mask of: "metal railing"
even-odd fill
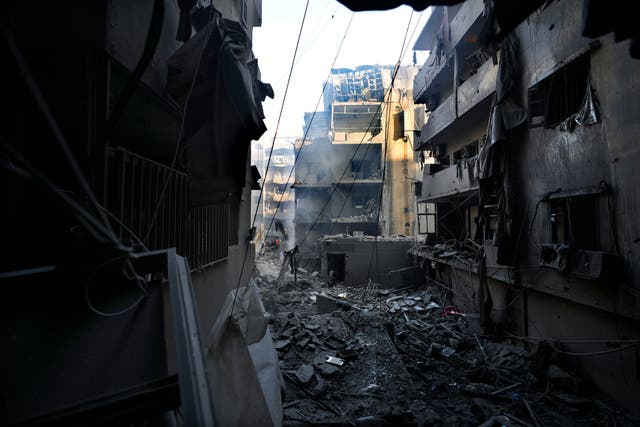
[[[197,270],[228,258],[230,207],[228,202],[190,208],[188,200],[188,176],[184,173],[133,153],[121,147],[108,147],[107,152],[107,161],[105,185],[105,204],[110,213],[119,221],[114,227],[122,239],[130,240],[133,245],[138,244],[139,238],[149,250],[155,250],[176,247],[177,253],[188,258],[191,268]],[[164,196],[161,195],[166,182],[168,182]],[[157,208],[156,220],[152,219]]]

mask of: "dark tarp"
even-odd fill
[[[495,94],[488,124],[486,141],[479,154],[479,178],[485,180],[505,171],[498,161],[499,157],[495,155],[495,149],[498,143],[508,141],[508,131],[520,125],[527,119],[527,110],[516,104],[513,98],[518,70],[517,56],[518,42],[514,35],[511,35],[504,40],[500,52],[500,59]]]
[[[386,10],[393,9],[402,5],[407,5],[411,7],[415,10],[423,10],[430,6],[449,6],[461,3],[465,0],[337,0],[342,4],[353,11]]]
[[[534,11],[550,1],[548,0],[485,0],[494,11],[495,15],[494,17],[499,31],[496,35],[498,41],[506,36]],[[423,10],[430,6],[452,6],[463,2],[465,0],[337,0],[352,11],[385,10],[393,9],[402,5],[407,5],[411,7],[415,10]]]
[[[247,158],[251,140],[257,140],[266,130],[263,120],[264,116],[256,98],[257,88],[263,87],[255,82],[247,65],[251,58],[251,46],[245,30],[236,22],[222,19],[219,13],[215,12],[211,23],[202,28],[195,36],[184,44],[169,60],[168,91],[181,106],[188,100],[185,110],[184,133],[181,147],[185,155],[189,177],[191,205],[202,205],[220,202],[240,193],[245,183]],[[197,69],[197,75],[189,96],[188,94]]]
[[[478,158],[478,176],[480,180],[480,213],[484,224],[488,223],[483,206],[490,203],[490,197],[493,193],[497,198],[498,207],[496,228],[494,236],[494,244],[498,247],[497,262],[504,265],[511,265],[515,261],[513,242],[513,214],[514,208],[508,145],[510,131],[525,122],[527,117],[527,110],[518,105],[514,99],[516,91],[518,68],[517,56],[519,44],[514,35],[509,35],[503,42],[500,52],[500,60],[495,95],[489,119],[485,143],[481,149]]]
[[[195,6],[197,0],[178,0],[178,6],[180,10],[179,23],[177,31],[176,40],[180,41],[185,42],[191,37],[192,31],[191,9]]]
[[[593,92],[592,84],[588,78],[586,91],[580,109],[561,123],[559,129],[563,131],[571,132],[578,126],[588,126],[600,122],[600,117],[598,103]]]

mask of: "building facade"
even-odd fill
[[[374,236],[380,234],[399,234],[412,235],[414,220],[413,178],[417,165],[410,145],[417,125],[412,93],[412,80],[417,70],[412,67],[401,67],[397,70],[389,66],[362,66],[355,69],[334,69],[324,91],[324,112],[305,113],[304,142],[298,142],[301,148],[296,170],[296,240],[302,258],[317,258],[319,254],[316,241],[325,235],[338,234],[361,234]]]
[[[414,82],[414,102],[425,104],[428,118],[415,143],[415,149],[433,158],[433,164],[425,164],[418,213],[424,242],[410,251],[424,267],[431,281],[450,289],[455,302],[465,311],[477,313],[489,328],[527,338],[553,340],[569,363],[625,406],[635,408],[635,397],[640,389],[634,346],[624,345],[638,336],[640,273],[637,239],[638,181],[638,152],[634,147],[638,132],[640,62],[630,57],[627,43],[616,43],[613,34],[600,33],[597,39],[582,36],[590,31],[582,25],[588,3],[576,0],[545,3],[509,31],[500,33],[494,22],[494,11],[482,1],[468,0],[457,6],[435,8],[413,49],[431,51]]]
[[[247,285],[253,268],[253,246],[250,233],[250,188],[254,184],[248,159],[250,141],[265,132],[261,104],[271,88],[260,81],[259,65],[251,50],[252,28],[261,25],[261,1],[191,1],[155,0],[135,1],[110,0],[77,4],[6,4],[2,6],[3,106],[12,113],[2,118],[2,181],[3,285],[11,294],[12,304],[3,304],[3,346],[5,353],[1,367],[7,394],[0,408],[2,424],[52,422],[63,425],[93,423],[126,423],[181,407],[187,424],[211,426],[212,419],[188,418],[207,409],[191,410],[201,392],[184,392],[196,383],[187,383],[197,368],[187,366],[204,353],[203,344],[230,290]],[[149,257],[177,257],[184,263],[152,272]],[[173,296],[176,281],[187,284],[188,301],[179,306]],[[190,318],[184,323],[171,323],[180,312]]]
[[[290,188],[295,178],[294,169],[295,158],[294,143],[285,138],[276,141],[272,152],[270,146],[265,150],[264,158],[270,158],[270,165],[263,182],[263,191],[262,210],[264,243],[273,247],[277,239],[279,248],[281,242],[284,250],[289,250],[293,248],[295,239],[294,218],[295,190]]]

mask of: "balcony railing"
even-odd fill
[[[449,197],[478,189],[478,182],[474,173],[474,166],[478,157],[473,158],[461,161],[459,164],[451,166],[432,175],[425,171],[423,178],[422,189],[422,200],[432,202],[444,201]]]
[[[188,201],[188,176],[183,173],[118,147],[108,149],[106,189],[106,205],[108,210],[117,220],[115,227],[121,238],[130,239],[133,245],[140,239],[149,250],[158,250],[175,246],[180,255],[187,257],[192,268],[199,269],[228,258],[230,207],[228,202],[190,208]],[[161,196],[166,182],[166,191]]]
[[[495,92],[497,78],[498,66],[490,59],[480,66],[476,73],[468,78],[463,84],[458,87],[458,91],[448,97],[431,113],[418,138],[415,139],[414,147],[417,151],[424,144],[439,135],[459,118],[463,119],[467,117],[474,122],[488,120],[488,106],[484,102],[485,107],[479,106]],[[483,108],[487,108],[487,117],[474,117],[483,112]],[[475,112],[478,114],[466,114]]]
[[[427,103],[430,93],[436,93],[447,92],[443,88],[453,88],[453,68],[452,51],[464,41],[467,35],[479,32],[484,23],[484,0],[466,0],[449,24],[444,29],[433,24],[432,35],[439,31],[445,39],[443,44],[445,51],[437,60],[434,56],[437,50],[435,46],[431,49],[431,53],[414,79],[414,85],[413,90],[415,103]],[[433,35],[429,38],[434,44],[438,37]]]

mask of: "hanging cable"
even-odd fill
[[[121,252],[128,252],[130,248],[126,248],[121,245],[119,240],[114,240],[114,235],[94,215],[90,213],[82,206],[70,197],[61,189],[51,181],[34,165],[20,152],[10,143],[2,137],[0,137],[0,148],[14,161],[19,165],[5,164],[8,170],[15,173],[20,176],[31,179],[43,189],[57,197],[70,212],[91,235],[97,241],[103,244],[114,244]]]
[[[292,59],[286,86],[280,111],[277,121],[265,172],[265,177],[267,176],[271,161],[280,123],[282,116],[293,71],[295,65],[295,61],[301,38],[302,33],[306,19],[309,4],[309,0],[307,0],[304,11]],[[247,241],[247,246],[244,254],[236,287],[231,311],[230,312],[230,319],[232,318],[239,288],[241,283],[249,250],[249,244]],[[257,214],[264,191],[264,184],[260,190],[259,196],[257,202],[250,229],[254,229]]]
[[[128,313],[137,308],[147,295],[148,294],[146,280],[137,274],[133,268],[129,259],[125,257],[119,256],[107,260],[98,265],[89,276],[84,287],[84,296],[85,302],[90,311],[97,315],[104,317],[117,317]],[[135,280],[141,292],[140,297],[134,302],[126,308],[113,312],[107,312],[103,310],[97,309],[91,300],[90,293],[91,287],[98,274],[102,272],[104,268],[117,261],[123,261],[122,272],[123,276],[128,280],[132,281]],[[129,273],[126,269],[130,269]]]
[[[137,64],[115,104],[105,124],[104,141],[107,142],[110,138],[117,122],[121,116],[132,97],[145,71],[146,71],[154,56],[162,33],[163,24],[165,13],[164,0],[155,0],[153,6],[151,18],[142,54]]]
[[[100,208],[94,193],[85,178],[62,132],[49,107],[33,75],[12,34],[3,21],[0,21],[0,32],[17,67],[20,72],[29,91],[53,135],[80,187],[96,210],[99,218],[102,222],[103,227],[112,243],[117,246],[121,245],[113,230],[110,223],[105,215]]]
[[[277,214],[285,195],[290,189],[289,183],[290,183],[296,165],[306,142],[308,134],[310,131],[327,86],[330,78],[332,69],[333,69],[338,58],[344,42],[351,26],[354,15],[353,11],[349,20],[341,41],[326,78],[321,92],[316,104],[314,112],[313,112],[306,130],[303,136],[301,145],[295,156],[293,165],[287,178],[285,190],[278,201],[273,217],[265,234],[268,235],[275,220]]]
[[[174,151],[170,169],[175,170],[177,160],[184,133],[185,122],[189,103],[197,78],[205,51],[209,43],[203,43],[192,79],[187,93],[185,98],[176,145]],[[172,176],[169,173],[164,180],[162,188],[152,216],[147,227],[147,231],[143,237],[143,241],[148,242],[148,239],[153,229],[163,202]],[[215,10],[213,6],[208,6],[210,7],[208,20],[209,24],[203,31],[211,32],[212,28],[211,24],[215,15]],[[211,35],[205,34],[204,38],[208,39]]]
[[[371,269],[373,260],[373,254],[375,251],[377,275],[379,281],[379,265],[378,242],[380,213],[382,209],[382,205],[384,190],[384,185],[386,177],[387,156],[388,146],[388,126],[390,119],[391,105],[392,95],[396,77],[400,69],[402,59],[405,46],[407,42],[410,27],[414,12],[412,11],[408,21],[403,40],[399,55],[391,81],[389,92],[389,103],[387,106],[387,119],[385,127],[385,142],[383,159],[382,182],[379,199],[376,222],[376,230],[369,267],[367,275],[370,278]]]

